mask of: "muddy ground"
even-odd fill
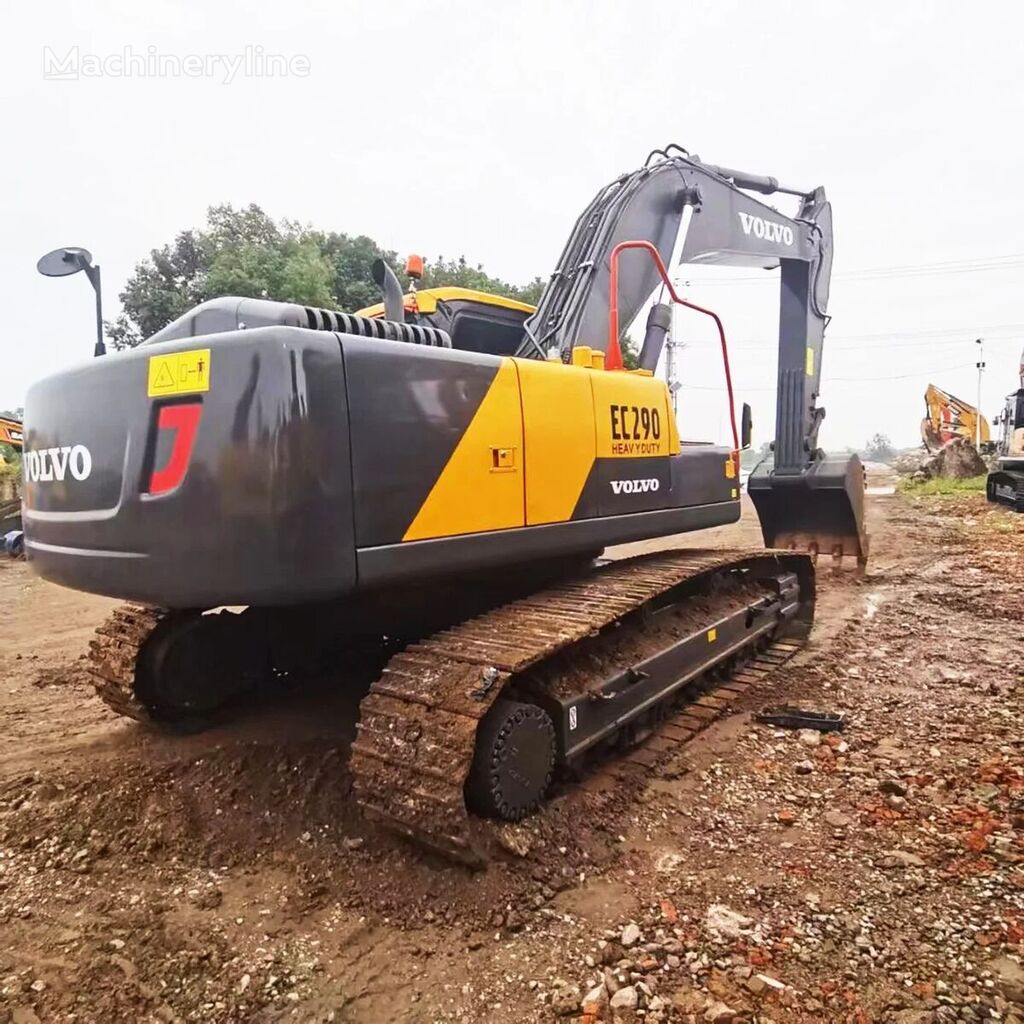
[[[159,1021],[445,1022],[510,1021],[887,1021],[914,1024],[1024,1019],[1024,730],[1021,719],[1024,634],[1024,519],[969,497],[917,499],[878,494],[868,498],[874,557],[864,580],[823,574],[816,631],[807,649],[644,779],[621,785],[602,767],[577,786],[560,786],[549,808],[517,833],[517,848],[475,875],[404,846],[361,821],[350,797],[345,753],[354,731],[355,696],[343,688],[288,694],[237,723],[199,736],[167,738],[114,718],[93,698],[81,669],[82,651],[112,602],[59,589],[31,577],[23,563],[0,564],[0,1023]],[[755,724],[749,712],[779,698],[846,715],[842,735],[803,734]],[[710,536],[716,546],[758,541],[749,509],[742,524]]]

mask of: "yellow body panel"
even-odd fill
[[[405,541],[505,529],[524,525],[524,475],[522,467],[523,435],[518,373],[513,359],[504,359],[481,404],[444,469],[403,537]]]
[[[526,524],[531,525],[566,521],[570,519],[594,462],[596,451],[592,381],[595,373],[559,363],[523,359],[516,360],[522,396],[526,477]]]
[[[595,372],[590,375],[592,381],[596,430],[596,453],[599,458],[635,458],[673,455],[679,451],[678,440],[673,441],[674,430],[665,382],[652,378],[620,372]]]
[[[438,301],[453,301],[460,300],[473,301],[502,308],[528,313],[534,312],[535,307],[517,300],[469,289],[457,287],[424,288],[415,294],[424,312],[433,311]],[[355,315],[366,317],[379,317],[384,315],[384,303],[379,303],[358,310]],[[411,304],[414,293],[406,293],[403,298],[405,304]]]

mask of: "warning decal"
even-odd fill
[[[148,365],[148,397],[161,397],[174,395],[208,391],[210,384],[210,349],[202,349],[151,356]]]

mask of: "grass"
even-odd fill
[[[906,479],[900,480],[897,486],[898,492],[913,496],[954,495],[974,493],[983,494],[985,490],[987,475],[983,474],[975,477],[964,479],[942,478],[934,478],[921,483],[916,483]]]

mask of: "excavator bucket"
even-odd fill
[[[763,461],[753,470],[747,484],[747,489],[758,513],[766,547],[810,552],[813,556],[830,555],[836,567],[842,566],[843,558],[856,558],[857,569],[864,569],[868,555],[868,538],[864,524],[865,475],[860,459],[855,455],[826,455],[799,472],[776,472],[772,455]]]

